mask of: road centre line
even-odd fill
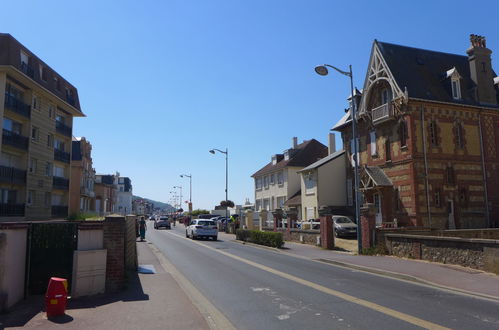
[[[189,241],[203,247],[241,262],[259,269],[281,277],[300,284],[312,288],[316,290],[336,297],[355,304],[368,308],[389,316],[420,327],[428,329],[451,329],[446,327],[421,319],[369,301],[346,294],[312,282],[280,271],[272,268],[252,261],[229,253],[212,247],[197,241]],[[169,234],[183,238],[183,236],[169,232]]]

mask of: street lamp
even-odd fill
[[[185,177],[189,178],[190,183],[189,190],[190,195],[189,198],[189,211],[191,214],[192,210],[192,174],[188,175],[187,174],[183,174],[179,176],[182,178]]]
[[[179,209],[182,208],[182,187],[180,186],[175,186],[172,188],[176,189],[174,188],[179,188],[180,192],[179,199]]]
[[[354,98],[353,78],[352,67],[353,66],[349,65],[349,71],[344,71],[337,68],[333,66],[328,64],[323,64],[325,65],[315,66],[315,72],[320,75],[324,76],[328,75],[328,67],[333,69],[342,74],[350,78],[351,97],[352,107],[352,130],[354,149],[354,175],[355,209],[355,218],[357,226],[358,253],[361,254],[362,252],[362,243],[361,232],[360,213],[359,190],[358,163],[358,146],[357,127],[356,106]]]
[[[227,147],[225,151],[224,151],[217,149],[215,149],[209,150],[210,153],[215,154],[217,150],[220,153],[225,154],[226,162],[226,185],[225,189],[226,197],[225,199],[227,203],[228,199],[228,149]],[[228,207],[226,204],[226,225],[228,222]]]

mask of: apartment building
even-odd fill
[[[328,148],[317,140],[313,139],[305,141],[299,145],[296,136],[292,141],[292,146],[281,154],[276,154],[271,157],[271,161],[252,175],[255,182],[255,211],[265,210],[272,211],[278,208],[283,208],[286,202],[292,198],[295,199],[300,193],[300,177],[298,171],[328,155]],[[288,202],[287,206],[297,206],[299,213],[301,219],[301,201],[299,199],[291,205]]]
[[[49,66],[9,34],[0,33],[0,112],[2,133],[0,137],[0,221],[33,220],[42,220],[52,218],[65,218],[68,214],[70,165],[73,117],[83,117],[76,88],[67,81]]]
[[[117,212],[124,215],[128,214],[132,212],[132,199],[133,195],[132,190],[131,179],[127,177],[121,177],[118,172],[115,178],[117,186]]]
[[[116,212],[117,194],[117,187],[115,183],[115,175],[110,175],[96,174],[95,177],[94,187],[95,197],[95,212],[101,215],[105,215]]]
[[[376,223],[379,227],[396,220],[400,226],[421,226],[442,229],[499,227],[499,174],[497,170],[499,166],[499,79],[492,67],[491,52],[483,36],[471,35],[466,55],[452,54],[375,41],[372,47],[368,69],[358,109],[358,138],[360,169],[360,188],[364,202],[374,203],[376,211]],[[353,154],[352,118],[349,112],[332,128],[341,132],[346,150],[349,165]],[[348,171],[348,177],[351,181],[353,171]]]
[[[92,146],[88,140],[84,137],[73,138],[72,144],[71,165],[70,196],[69,211],[70,214],[85,213],[91,213],[95,212],[95,194],[94,190],[95,176],[95,168],[94,170],[91,156]]]

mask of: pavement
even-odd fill
[[[139,265],[153,265],[156,270],[156,274],[145,274],[129,273],[127,288],[123,292],[68,300],[67,315],[48,320],[41,310],[43,305],[43,296],[33,296],[17,305],[10,313],[0,316],[0,329],[36,328],[41,329],[179,329],[210,329],[209,324],[171,274],[171,269],[165,269],[147,242],[137,242]]]
[[[284,249],[273,249],[277,252],[292,255],[296,257],[309,259],[376,274],[438,287],[443,289],[499,301],[499,276],[494,274],[470,268],[447,264],[387,256],[367,256],[344,252],[323,249],[316,246],[285,241]],[[221,239],[235,240],[235,234],[218,233]]]

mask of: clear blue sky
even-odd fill
[[[13,1],[3,3],[0,31],[11,34],[77,87],[82,108],[87,117],[74,120],[74,135],[86,137],[93,145],[94,166],[98,173],[118,172],[131,178],[135,194],[168,202],[173,185],[183,185],[184,201],[188,194],[188,180],[178,177],[183,173],[193,173],[193,208],[211,208],[225,198],[224,155],[207,153],[210,148],[229,149],[229,199],[241,204],[246,197],[254,199],[252,174],[270,160],[271,155],[290,147],[293,135],[301,140],[314,138],[326,144],[328,131],[343,114],[349,89],[348,78],[337,74],[321,77],[314,73],[314,65],[328,63],[344,69],[353,64],[355,84],[362,87],[373,39],[416,47],[465,55],[471,33],[486,35],[488,47],[493,50],[493,64],[498,72],[499,34],[497,28],[498,1],[493,0],[476,3],[467,1],[338,1],[245,0],[107,1],[27,0],[20,3]]]

